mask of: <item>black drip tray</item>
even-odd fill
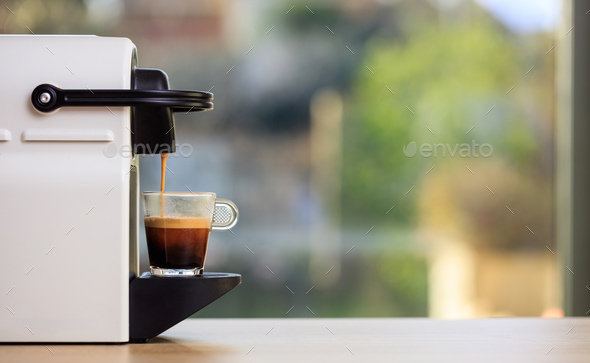
[[[135,275],[130,276],[129,301],[129,317],[130,321],[129,332],[130,342],[144,342],[160,334],[216,300],[237,286],[241,283],[241,275],[232,273],[205,272],[201,275],[190,277],[158,277],[146,272],[136,279]]]

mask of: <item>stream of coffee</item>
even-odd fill
[[[169,154],[167,153],[162,153],[161,156],[161,186],[160,205],[160,216],[163,217],[164,215],[164,200],[165,182],[166,163]]]
[[[161,156],[161,192],[164,192],[165,188],[165,178],[166,164],[169,153],[162,153]]]

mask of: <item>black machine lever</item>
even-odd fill
[[[168,76],[162,70],[134,68],[132,72],[131,83],[131,89],[108,90],[104,89],[62,89],[50,84],[41,84],[34,89],[31,96],[32,105],[39,111],[46,113],[54,111],[62,107],[70,107],[131,106],[131,136],[134,154],[151,154],[174,153],[176,149],[174,123],[174,112],[186,112],[184,113],[213,110],[213,94],[209,92],[181,90],[169,90]]]
[[[166,107],[171,108],[173,112],[192,112],[209,110],[213,109],[213,94],[208,92],[176,90],[111,90],[97,89],[93,90],[71,89],[62,89],[49,84],[43,84],[36,87],[32,94],[32,102],[35,108],[42,112],[51,112],[61,107],[80,106],[96,107],[101,106],[137,106]]]

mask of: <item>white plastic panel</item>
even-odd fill
[[[78,141],[101,142],[105,142],[114,141],[114,134],[111,130],[105,129],[27,129],[22,134],[22,141]]]
[[[0,96],[4,103],[0,110],[0,129],[8,130],[22,139],[0,143],[0,254],[3,258],[0,291],[0,342],[128,342],[129,234],[129,172],[131,159],[118,154],[112,157],[105,157],[106,142],[115,144],[117,149],[131,142],[129,107],[78,107],[64,108],[49,114],[38,113],[31,105],[31,93],[36,86],[47,82],[64,88],[81,89],[92,88],[130,89],[133,44],[129,39],[86,36],[56,36],[0,35],[0,80]],[[58,141],[98,141],[94,142],[62,142]]]

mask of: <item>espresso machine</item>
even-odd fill
[[[213,109],[213,95],[207,92],[170,90],[167,76],[162,70],[137,68],[136,47],[129,39],[91,36],[73,36],[1,35],[0,77],[4,85],[0,90],[0,285],[0,342],[142,342],[159,334],[217,299],[241,283],[241,275],[228,273],[208,273],[193,277],[156,277],[139,271],[139,205],[138,154],[175,153],[174,113],[203,111]]]

